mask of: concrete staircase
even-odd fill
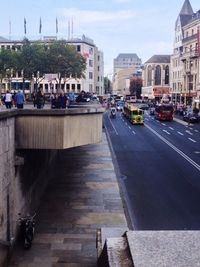
[[[195,267],[200,266],[200,231],[131,231],[124,228],[119,229],[111,228],[104,228],[99,231],[97,237],[98,261],[98,267]]]
[[[100,230],[99,231],[97,235],[97,239],[98,261],[98,266],[105,267],[132,267],[134,266],[132,262],[130,251],[126,234],[128,229],[126,228],[104,228]]]

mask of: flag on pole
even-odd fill
[[[39,34],[41,34],[42,29],[42,25],[41,16],[40,19],[39,30]]]
[[[26,35],[27,32],[26,27],[26,18],[24,16],[24,34]]]
[[[58,21],[56,16],[56,35],[58,32]]]

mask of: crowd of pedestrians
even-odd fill
[[[33,92],[31,95],[31,100],[35,108],[40,109],[44,108],[45,104],[45,102],[50,102],[51,109],[65,109],[70,106],[75,104],[76,103],[85,102],[89,101],[90,97],[89,94],[82,90],[79,94],[78,96],[75,96],[74,92],[72,91],[66,94],[63,90],[59,90],[57,93],[53,93],[47,98],[41,89],[40,89],[36,91],[38,92]],[[13,93],[12,94],[10,90],[7,90],[5,94],[1,99],[0,97],[0,110],[1,108],[2,110],[5,105],[6,109],[10,109],[14,107],[18,109],[23,109],[26,101],[25,94],[21,91],[23,90],[17,90],[19,91]]]
[[[3,105],[5,105],[6,109],[11,109],[13,106],[19,109],[23,109],[25,101],[25,97],[24,93],[20,90],[19,89],[17,93],[15,92],[12,94],[10,90],[7,90],[5,95],[4,95],[2,99],[0,99],[0,108],[3,108]]]

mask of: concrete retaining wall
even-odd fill
[[[26,214],[28,212],[34,212],[37,208],[41,197],[49,180],[53,174],[55,157],[57,157],[57,150],[15,150],[15,116],[11,117],[6,117],[0,120],[0,266],[3,266],[3,263],[6,259],[10,249],[11,241],[16,236],[17,228],[18,213]]]

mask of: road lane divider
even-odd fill
[[[184,134],[180,132],[177,132],[179,135],[184,136]]]
[[[109,116],[108,114],[108,118],[117,136],[118,135],[119,135],[114,125]]]
[[[161,130],[164,132],[168,134],[168,135],[172,135],[166,130]]]
[[[198,164],[194,161],[188,156],[183,152],[171,143],[165,138],[162,136],[157,132],[149,126],[147,125],[144,126],[146,127],[153,133],[161,140],[175,151],[186,160],[192,165],[199,171],[200,171],[200,165]]]
[[[191,138],[187,138],[194,143],[195,143],[197,142],[193,139]]]
[[[193,133],[192,133],[188,130],[185,131],[185,132],[191,135],[193,135]]]

